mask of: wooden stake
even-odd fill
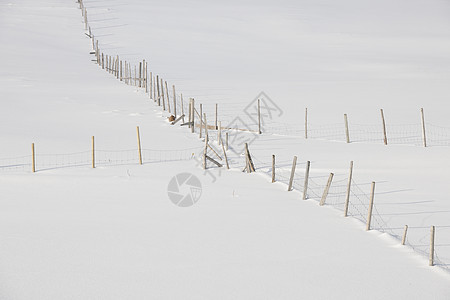
[[[188,107],[189,114],[188,115],[188,128],[191,128],[192,116],[192,109],[191,104],[192,106],[192,100],[190,99]]]
[[[32,172],[34,173],[36,171],[35,164],[36,160],[35,159],[35,147],[33,142],[32,145]]]
[[[205,136],[208,137],[208,129],[207,122],[206,113],[203,113],[205,130]],[[200,122],[201,124],[201,121]]]
[[[163,108],[164,112],[166,110],[165,105],[165,100],[164,89],[163,80],[162,78],[160,79],[161,83],[161,94],[162,98]]]
[[[159,81],[159,77],[157,74],[156,78],[157,92],[157,96],[158,106],[162,106],[160,104],[160,90]]]
[[[221,145],[225,160],[227,168],[228,169],[230,169],[226,153],[223,142],[222,143],[222,139],[220,136],[221,141],[220,145],[221,143]]]
[[[227,131],[225,136],[226,142],[226,144],[225,144],[227,152],[229,148],[228,147],[228,139],[229,141],[228,135],[229,135]]]
[[[383,109],[380,109],[381,113],[382,122],[384,138],[384,144],[386,145],[388,144],[386,128],[384,113]]]
[[[293,182],[295,174],[296,165],[297,161],[297,156],[294,156],[291,172],[290,178],[289,182],[288,191],[291,191],[292,190]]]
[[[138,87],[142,87],[142,62],[139,62],[139,80]]]
[[[305,108],[305,139],[309,138],[308,137],[308,110],[309,109]]]
[[[92,168],[95,168],[95,146],[94,137],[93,135],[91,139],[92,147]]]
[[[153,74],[154,73],[150,72],[150,76],[149,89],[149,97],[150,99],[154,98],[153,95]]]
[[[206,162],[207,153],[208,143],[208,136],[206,136],[205,139],[205,145],[203,157],[203,169],[206,170],[206,165],[207,167]],[[192,127],[194,127],[193,125]]]
[[[248,148],[248,143],[245,143],[245,148],[246,156],[248,160],[249,171],[251,172],[255,172],[255,168]]]
[[[195,116],[194,114],[195,102],[194,98],[191,98],[191,114],[190,112],[191,118],[191,133],[194,133],[195,131]]]
[[[401,245],[405,245],[406,241],[408,226],[409,225],[405,225],[404,230],[404,232],[402,238]]]
[[[217,165],[218,167],[222,167],[224,166],[212,158],[207,155],[206,154],[205,158],[210,161]]]
[[[175,118],[177,117],[176,102],[176,94],[175,85],[173,85],[173,100],[174,114]]]
[[[322,206],[324,205],[329,192],[329,190],[331,186],[334,175],[333,173],[330,173],[330,175],[326,186],[324,191],[320,202],[319,205]]]
[[[424,116],[424,110],[425,109],[421,108],[421,117],[422,129],[423,145],[425,147],[427,147],[426,132]]]
[[[215,107],[215,128],[217,131],[218,127],[218,105],[216,102]]]
[[[167,81],[165,81],[165,85],[166,93],[167,102],[168,112],[171,113],[170,102],[170,98],[169,94],[168,89]]]
[[[120,62],[120,81],[123,81],[123,74],[122,63],[122,59]]]
[[[276,182],[275,181],[275,155],[272,155],[272,183]]]
[[[222,128],[221,124],[221,121],[219,121],[218,124],[219,124],[218,127],[218,143],[220,146],[222,138],[221,136],[222,132],[221,130]]]
[[[138,143],[139,159],[139,164],[142,165],[142,159],[141,146],[140,137],[139,126],[136,127],[137,131],[137,139]]]
[[[345,128],[346,138],[346,142],[349,143],[350,143],[349,128],[348,123],[348,119],[347,114],[344,114]]]
[[[200,140],[202,138],[203,124],[203,118],[202,105],[200,102],[199,107],[200,112],[199,116],[200,120],[199,132],[199,136]]]
[[[303,198],[301,199],[306,200],[307,198],[307,194],[309,178],[310,168],[310,161],[307,161],[305,174],[305,178],[303,192]]]
[[[181,107],[182,121],[184,123],[185,123],[184,116],[185,116],[184,111],[183,96],[184,95],[180,94]]]
[[[345,204],[344,217],[347,217],[348,215],[349,202],[350,198],[351,190],[352,177],[353,171],[353,161],[351,161],[350,164],[350,168],[348,180],[346,196]]]
[[[430,266],[434,266],[434,261],[435,243],[435,226],[431,226],[431,233],[430,246],[429,263]]]
[[[367,220],[366,229],[368,232],[371,228],[371,221],[373,209],[374,198],[375,188],[375,182],[372,182],[371,189],[370,203],[369,207]]]
[[[258,112],[258,134],[261,134],[262,133],[261,128],[261,114],[260,103],[260,99],[258,99],[258,104],[257,108]]]

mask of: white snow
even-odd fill
[[[219,116],[224,126],[236,116],[246,117],[242,110],[263,90],[280,108],[283,116],[264,114],[263,134],[249,144],[258,173],[249,175],[241,172],[244,163],[239,140],[254,136],[230,131],[231,170],[213,168],[204,173],[197,160],[205,143],[183,127],[169,125],[159,107],[142,90],[121,83],[92,62],[91,41],[86,36],[77,2],[13,0],[0,3],[1,104],[0,115],[0,299],[295,299],[449,299],[450,225],[448,141],[450,132],[430,125],[450,126],[447,116],[450,72],[449,1],[351,1],[229,1],[225,3],[198,0],[186,2],[175,0],[151,4],[146,1],[85,1],[90,26],[103,52],[135,63],[142,59],[149,60],[149,69],[177,87],[178,91],[202,104],[212,125],[214,104],[219,102]],[[177,207],[168,199],[167,186],[172,177],[185,171],[196,175],[202,183],[202,198],[190,208]],[[354,190],[349,218],[343,218],[342,194],[351,160],[355,161]],[[365,201],[372,181],[376,182],[374,230],[365,232],[366,203],[360,204],[356,196]],[[379,134],[379,109],[384,107],[388,125],[401,124],[396,141],[388,130],[389,145],[385,147]],[[330,137],[303,139],[303,112],[308,106],[310,127],[322,129]],[[421,147],[419,108],[423,106],[434,146]],[[316,204],[330,172],[335,172],[335,183],[324,208]],[[428,267],[429,231],[435,225],[437,266]],[[311,160],[310,200],[301,201],[305,163]],[[287,192],[286,182],[294,155],[299,156],[293,192]],[[345,144],[342,135],[343,113],[349,114],[353,143]],[[375,137],[365,141],[366,128],[359,136],[355,124],[377,124]],[[137,165],[136,126],[140,129],[145,165]],[[90,168],[90,136],[95,136],[98,168]],[[270,183],[271,154],[277,155],[277,183]],[[32,173],[30,165],[31,143],[36,145],[38,173]],[[398,238],[408,224],[408,246],[401,246]],[[415,135],[408,140],[402,133]]]

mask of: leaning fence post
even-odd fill
[[[139,164],[142,165],[142,159],[141,146],[140,137],[139,126],[136,127],[137,131],[137,139],[138,143],[139,159]]]
[[[36,171],[35,164],[35,147],[33,142],[32,145],[32,172],[34,173]]]
[[[297,160],[297,156],[294,156],[291,172],[290,178],[289,182],[288,191],[291,191],[292,190],[294,175],[295,177],[295,172]]]
[[[431,226],[431,234],[430,247],[429,264],[430,266],[434,266],[434,260],[435,242],[435,226]]]
[[[373,209],[374,198],[375,188],[375,182],[372,182],[371,189],[370,201],[368,213],[366,226],[366,230],[369,231],[371,228],[371,221]]]
[[[303,191],[303,195],[302,200],[306,200],[307,198],[307,193],[309,177],[310,169],[310,161],[307,161],[305,174],[305,178]]]
[[[350,143],[349,128],[348,123],[348,119],[347,114],[344,114],[345,128],[346,138],[346,142],[349,143]]]
[[[322,206],[324,205],[329,192],[329,190],[331,186],[334,175],[334,173],[330,173],[328,181],[324,191],[320,202],[319,205]]]
[[[409,225],[405,225],[404,230],[404,232],[402,238],[401,245],[405,245],[406,241],[408,226]]]
[[[276,182],[275,181],[275,155],[272,155],[272,183]]]
[[[347,217],[348,215],[349,202],[350,198],[351,188],[352,177],[353,169],[353,161],[351,161],[350,164],[350,169],[348,181],[347,188],[345,204],[345,208],[344,217]]]
[[[93,135],[91,139],[92,145],[92,168],[95,168],[95,150],[94,137]]]
[[[427,147],[426,132],[424,116],[424,110],[425,109],[421,108],[421,115],[422,131],[423,143],[424,147]]]
[[[381,115],[383,128],[384,140],[384,144],[387,145],[388,143],[387,136],[386,127],[384,113],[383,109],[379,110],[381,111]]]

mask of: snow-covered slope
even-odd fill
[[[29,165],[0,170],[0,296],[6,299],[95,299],[99,298],[210,299],[308,298],[312,299],[449,298],[448,273],[438,267],[429,267],[426,259],[385,233],[364,230],[364,225],[353,218],[343,218],[341,211],[329,207],[318,208],[313,192],[320,191],[330,172],[335,172],[338,182],[346,178],[349,160],[355,160],[355,181],[366,195],[369,182],[377,181],[376,208],[375,228],[397,234],[408,223],[417,250],[427,251],[430,225],[437,225],[438,256],[448,263],[448,184],[446,147],[423,148],[408,146],[329,142],[263,134],[249,145],[259,172],[250,175],[239,172],[243,162],[236,144],[231,144],[232,171],[213,169],[204,174],[196,160],[185,160],[201,151],[203,142],[185,128],[169,125],[160,109],[140,90],[123,84],[95,65],[76,4],[52,0],[39,1],[19,0],[0,4],[0,53],[5,59],[0,71],[2,106],[0,112],[1,159],[29,155],[32,141],[38,154],[38,173],[30,173]],[[389,106],[405,123],[423,105],[437,123],[445,123],[443,101],[448,91],[447,49],[448,45],[448,3],[416,1],[405,3],[345,1],[339,7],[331,2],[284,2],[275,6],[268,2],[227,2],[227,6],[204,1],[151,3],[119,0],[106,2],[85,1],[91,26],[102,50],[129,60],[149,59],[152,69],[177,85],[177,89],[207,106],[219,102],[224,113],[230,104],[229,117],[244,107],[263,89],[283,110],[286,122],[290,122],[307,107],[325,112],[316,118],[320,124],[330,118],[342,119],[341,110],[369,120],[366,110]],[[200,179],[203,192],[198,203],[188,209],[171,204],[167,193],[168,183],[176,174],[190,172]],[[289,173],[292,155],[299,155],[298,175],[304,173],[304,161],[312,160],[312,179],[319,187],[310,189],[312,200],[301,201],[301,176],[297,176],[291,193],[283,182],[269,183],[270,155],[277,154],[277,179]],[[104,163],[92,170],[89,165],[90,137],[94,135]],[[137,165],[136,126],[140,126],[145,165]],[[384,66],[366,65],[383,51]],[[420,100],[433,91],[435,97],[424,104]],[[427,72],[414,72],[418,65],[426,66]],[[107,163],[113,151],[117,151],[113,162]],[[358,102],[364,94],[367,102]]]

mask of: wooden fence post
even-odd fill
[[[176,92],[175,85],[173,85],[173,98],[174,114],[175,118],[177,117],[176,102]]]
[[[35,164],[36,160],[35,159],[35,147],[33,142],[32,145],[32,172],[34,173],[36,171]]]
[[[221,122],[220,120],[218,123],[218,143],[220,146],[222,138],[221,136],[222,132],[221,127],[222,129]]]
[[[226,133],[226,137],[225,135],[226,139],[226,144],[225,142],[226,150],[230,149],[228,147],[228,135],[229,135],[227,131]]]
[[[369,231],[371,228],[371,221],[373,209],[374,198],[375,188],[375,182],[372,182],[371,189],[370,203],[369,206],[368,214],[366,226],[366,230]]]
[[[292,190],[293,182],[295,174],[296,165],[297,161],[297,156],[294,156],[293,163],[292,165],[290,178],[289,182],[288,191],[291,191]]]
[[[388,144],[386,128],[384,113],[383,109],[380,109],[381,113],[382,122],[384,138],[384,144],[386,145]]]
[[[170,102],[170,98],[169,94],[168,89],[167,81],[165,81],[165,86],[166,92],[167,102],[168,112],[171,113]]]
[[[248,167],[249,173],[254,172],[255,172],[255,168],[248,148],[248,143],[245,143],[245,148],[246,156],[248,164]]]
[[[227,168],[228,169],[230,169],[227,156],[226,153],[222,139],[221,135],[220,137],[221,142],[220,140],[220,142],[224,156]]]
[[[200,140],[202,138],[203,122],[203,116],[202,107],[202,103],[200,103],[199,106],[200,114],[199,112],[200,118],[200,123],[199,132],[199,136]]]
[[[140,137],[139,126],[136,127],[137,131],[137,139],[138,143],[139,159],[139,164],[142,165],[142,160],[141,145]]]
[[[347,114],[344,114],[345,128],[346,138],[346,142],[349,143],[350,143],[349,128],[348,123],[348,119]]]
[[[435,226],[431,226],[431,233],[430,246],[429,263],[430,266],[434,266],[434,261],[435,243]]]
[[[424,147],[427,147],[426,132],[424,116],[424,110],[425,109],[421,108],[421,115],[422,131],[423,143]]]
[[[205,146],[203,156],[203,169],[206,170],[206,169],[207,164],[206,166],[207,160],[206,162],[207,153],[208,141],[208,137],[206,134],[205,139]]]
[[[165,111],[166,110],[165,105],[165,98],[164,87],[163,80],[162,78],[160,79],[161,83],[161,94],[163,106],[163,110]]]
[[[346,196],[345,205],[344,217],[347,217],[348,215],[349,202],[350,198],[351,190],[352,177],[353,171],[353,161],[351,161],[350,164],[350,168],[348,180]]]
[[[309,109],[305,108],[305,127],[304,125],[305,129],[305,139],[309,138],[308,137],[308,110]]]
[[[215,129],[218,130],[218,105],[216,102],[215,107]]]
[[[405,225],[404,230],[404,232],[402,238],[401,245],[405,245],[406,241],[408,226],[409,225]]]
[[[158,106],[161,106],[160,101],[160,88],[159,84],[160,86],[159,81],[160,83],[159,79],[159,75],[156,76],[157,93],[157,98]]]
[[[184,114],[185,116],[184,111],[183,96],[184,95],[180,94],[181,110],[182,119],[182,123],[185,123]]]
[[[276,182],[275,181],[275,155],[272,155],[272,183]]]
[[[194,98],[191,98],[191,128],[191,133],[194,133],[195,131],[195,115],[194,111],[195,107],[195,102]]]
[[[149,89],[149,97],[150,99],[154,98],[153,95],[153,74],[154,73],[150,72],[150,76]]]
[[[324,191],[320,202],[319,205],[322,206],[324,205],[329,192],[329,190],[331,186],[334,175],[334,173],[330,173],[328,181]]]
[[[207,122],[206,113],[203,113],[204,124],[205,128],[205,136],[209,138],[208,135],[208,127]]]
[[[191,107],[192,103],[191,99],[189,99],[188,110],[188,128],[191,128],[191,122],[192,118],[191,113],[192,113],[192,109]]]
[[[310,167],[310,161],[307,161],[305,174],[305,178],[303,191],[303,195],[302,199],[305,200],[307,199],[307,192],[309,179]]]
[[[258,133],[260,134],[262,133],[261,128],[261,116],[260,103],[260,99],[258,99],[258,104],[257,108],[258,112]]]
[[[92,168],[95,168],[95,146],[94,137],[93,135],[91,139],[92,145]]]

